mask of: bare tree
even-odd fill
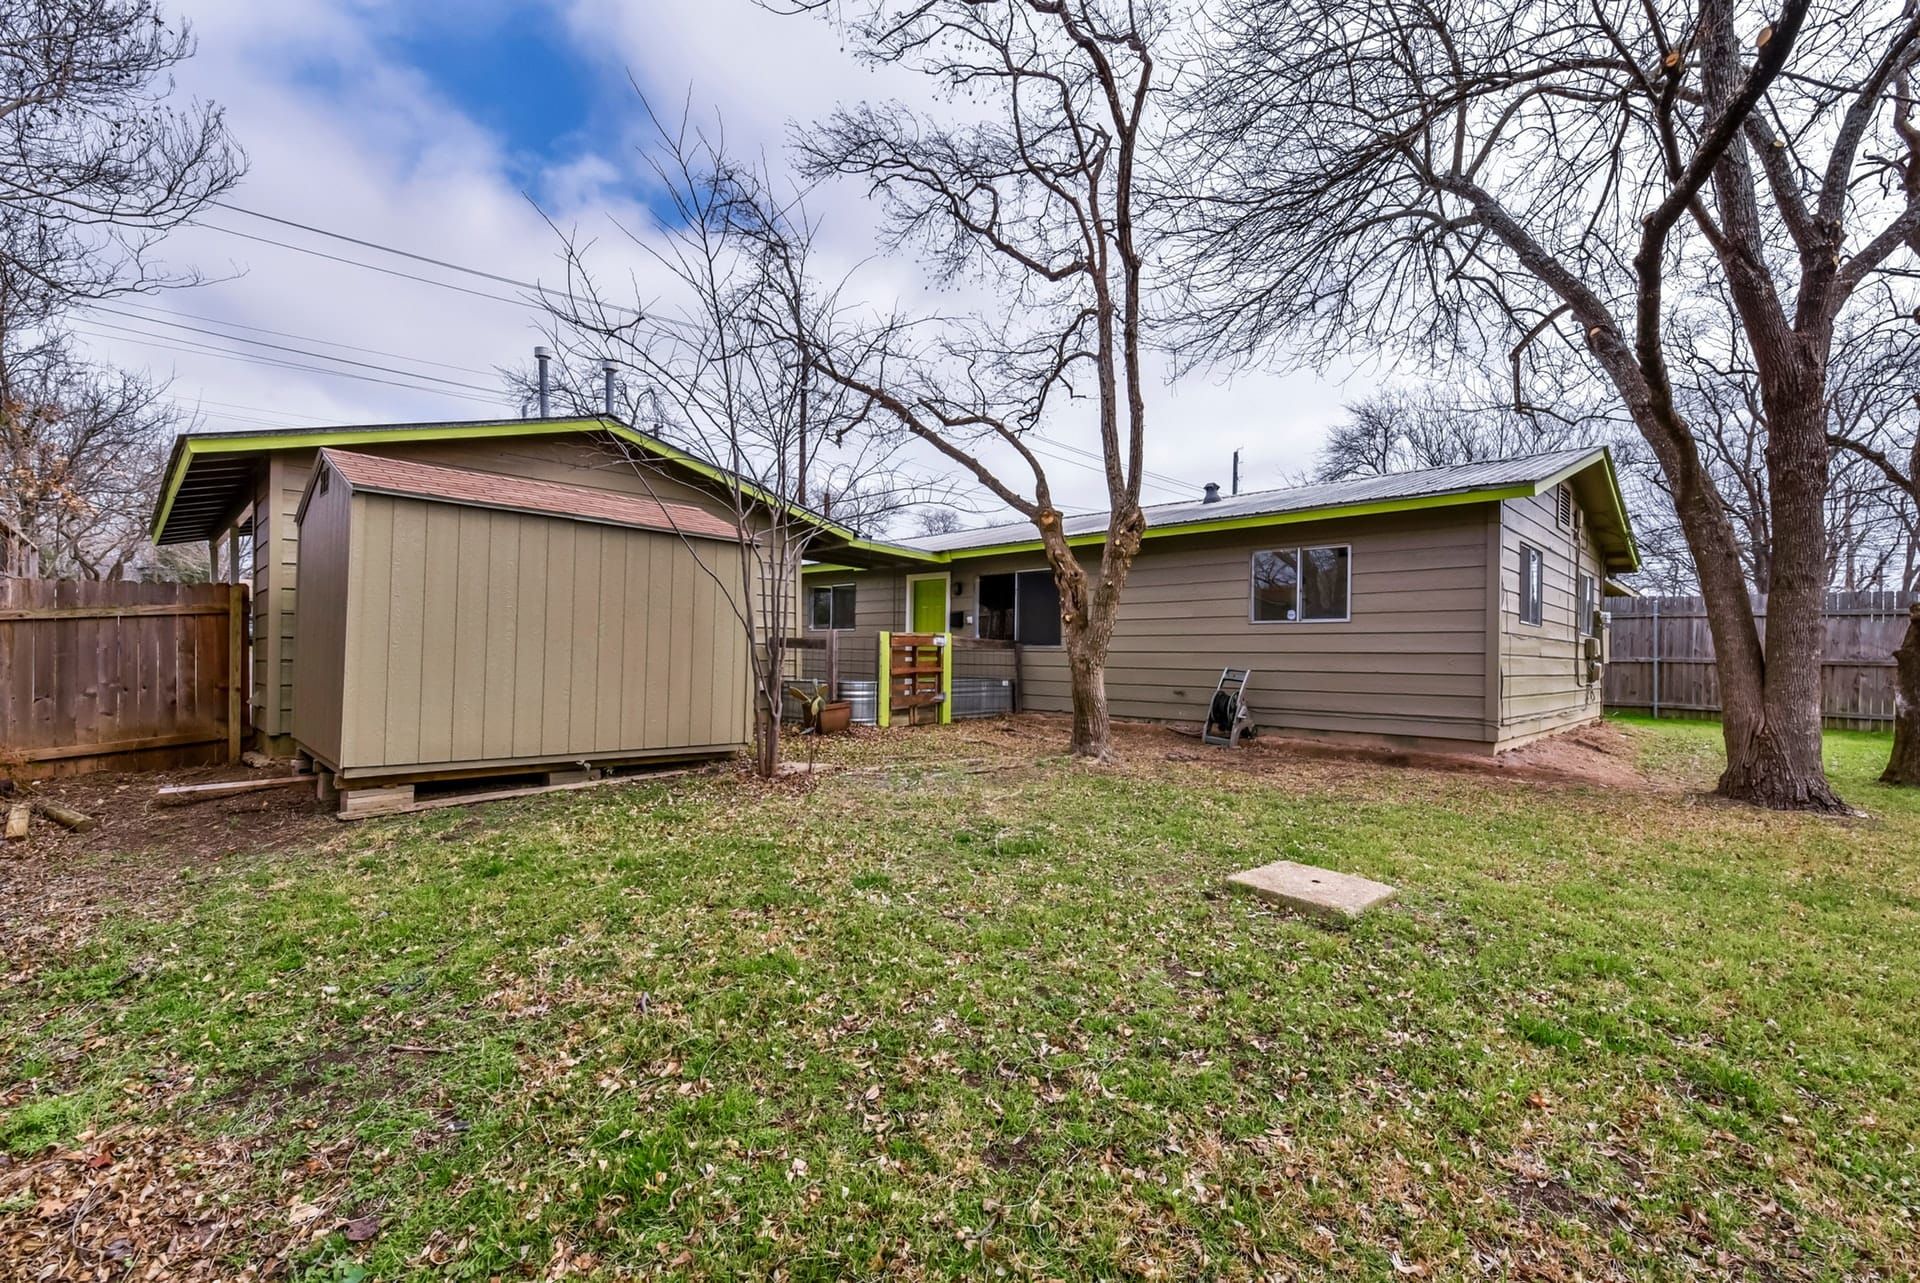
[[[9,518],[40,551],[40,573],[49,577],[120,579],[148,547],[146,520],[165,460],[165,443],[183,419],[159,385],[139,376],[103,369],[74,358],[62,338],[37,345],[28,359],[0,360],[0,515]]]
[[[843,24],[861,58],[914,69],[969,103],[967,114],[939,120],[898,104],[847,108],[798,139],[802,165],[809,176],[859,178],[885,203],[891,249],[913,244],[943,279],[976,274],[1001,288],[1005,314],[994,320],[911,322],[895,316],[871,328],[857,345],[814,345],[822,375],[862,396],[1034,524],[1059,593],[1073,704],[1072,752],[1101,759],[1112,751],[1104,672],[1118,604],[1145,527],[1140,505],[1146,421],[1142,359],[1146,257],[1137,229],[1141,158],[1162,21],[1156,4],[1141,0],[864,0]],[[1110,514],[1097,568],[1084,564],[1068,544],[1047,470],[1029,440],[1084,397],[1099,443]],[[799,0],[793,10],[845,12],[823,0]]]
[[[1216,48],[1185,109],[1193,146],[1181,172],[1200,176],[1181,208],[1196,341],[1218,352],[1258,352],[1284,336],[1312,354],[1365,338],[1426,351],[1504,335],[1523,346],[1568,341],[1608,383],[1666,474],[1715,634],[1727,758],[1722,793],[1772,807],[1840,808],[1821,766],[1819,665],[1829,466],[1825,396],[1835,323],[1864,284],[1910,271],[1920,234],[1920,125],[1913,120],[1912,82],[1920,15],[1912,0],[1852,0],[1809,20],[1810,0],[1785,0],[1776,19],[1742,31],[1730,0],[1536,0],[1408,5],[1395,0],[1222,0]],[[1734,527],[1674,384],[1671,303],[1712,279],[1731,297],[1769,423],[1766,472],[1773,546],[1767,642],[1762,648]]]
[[[1604,424],[1597,430],[1585,420],[1524,414],[1471,382],[1429,383],[1385,387],[1346,404],[1346,419],[1332,427],[1322,448],[1315,473],[1316,480],[1331,481],[1514,457],[1606,441],[1613,428]]]
[[[61,322],[76,303],[197,279],[153,262],[153,251],[165,234],[215,201],[238,181],[245,164],[216,108],[169,106],[170,70],[192,53],[192,38],[184,25],[171,25],[145,0],[0,0],[0,480],[0,513],[11,517],[40,548],[44,574],[118,578],[144,548],[144,506],[159,473],[166,440],[179,424],[160,384],[86,363],[75,354]]]
[[[1861,379],[1862,389],[1846,415],[1835,421],[1831,444],[1872,471],[1899,497],[1898,513],[1907,524],[1907,558],[1903,572],[1904,587],[1914,588],[1915,514],[1920,514],[1920,391],[1915,369],[1920,369],[1920,337],[1902,325],[1878,329],[1857,355],[1858,364],[1882,377]],[[1903,645],[1896,652],[1896,713],[1893,749],[1883,782],[1920,787],[1920,605],[1913,609]]]
[[[620,228],[625,240],[663,274],[672,297],[659,301],[643,296],[637,278],[616,302],[589,265],[591,247],[573,235],[563,237],[568,289],[549,298],[557,345],[566,350],[564,393],[580,412],[599,413],[603,396],[580,373],[612,360],[631,421],[711,467],[733,511],[740,590],[714,575],[746,638],[754,689],[755,768],[765,777],[778,771],[786,640],[798,623],[800,571],[826,520],[864,529],[881,528],[895,512],[940,497],[941,486],[913,481],[899,456],[903,434],[864,430],[862,399],[817,375],[806,345],[836,338],[836,296],[811,277],[814,230],[797,204],[778,200],[765,174],[738,165],[727,154],[722,130],[698,130],[687,115],[670,128],[647,108],[659,145],[647,153],[667,215],[656,228]],[[652,493],[672,471],[654,454],[619,446],[608,465],[631,469]]]
[[[170,24],[150,0],[0,0],[0,225],[16,269],[37,281],[43,298],[67,302],[191,280],[151,262],[152,251],[170,230],[193,217],[238,182],[246,163],[215,106],[170,104],[171,70],[192,55],[194,43],[186,23]]]
[[[919,533],[924,536],[930,536],[954,533],[964,528],[964,518],[957,508],[941,506],[921,508],[915,515]]]

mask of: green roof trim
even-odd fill
[[[177,436],[150,527],[150,535],[158,542],[194,459],[219,455],[413,441],[506,439],[577,432],[606,432],[645,452],[731,490],[735,483],[756,502],[785,508],[834,537],[846,549],[902,560],[935,560],[934,555],[895,545],[866,539],[849,528],[791,502],[778,499],[764,489],[686,451],[611,417],[588,417],[449,422],[408,425],[368,425],[292,430],[191,434]]]
[[[1639,568],[1640,560],[1609,451],[1602,446],[1560,471],[1542,480],[1435,494],[1328,506],[1147,527],[1142,536],[1146,540],[1275,527],[1291,524],[1417,511],[1467,504],[1489,503],[1536,497],[1599,466],[1599,475],[1604,479],[1607,526],[1622,544],[1622,556],[1608,560],[1607,570],[1622,573]],[[911,549],[916,559],[948,564],[982,558],[1044,551],[1044,543],[1037,537],[934,553]],[[1105,532],[1093,532],[1067,537],[1069,547],[1094,547],[1105,543]],[[811,565],[803,567],[803,574],[842,573],[848,568]]]

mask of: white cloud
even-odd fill
[[[175,0],[200,34],[201,51],[179,74],[182,92],[221,103],[253,166],[234,204],[523,279],[556,278],[556,239],[521,191],[509,147],[390,50],[387,11],[342,0]],[[479,400],[138,346],[126,336],[87,338],[105,358],[174,375],[180,400],[217,402],[210,428],[253,422],[370,422],[512,413],[487,370],[523,360],[540,335],[536,313],[205,229],[185,229],[167,244],[167,257],[225,280],[141,302],[139,310],[158,309],[347,343],[407,359],[343,352],[375,365],[396,364],[479,388]],[[855,98],[927,97],[924,85],[902,71],[868,71],[842,52],[837,33],[820,21],[774,15],[747,0],[567,0],[553,15],[612,94],[628,70],[663,112],[719,112],[735,149],[760,151],[777,167],[790,120],[814,119]],[[1305,464],[1344,393],[1311,378],[1249,375],[1227,382],[1198,375],[1150,390],[1149,469],[1190,482],[1226,481],[1232,449],[1244,447],[1249,489]],[[612,272],[645,265],[612,234],[610,221],[646,226],[632,195],[644,125],[636,104],[603,130],[600,148],[558,155],[537,174],[541,198],[558,223],[601,235]],[[875,256],[871,202],[852,186],[833,186],[811,198],[830,263],[861,266],[858,285],[871,296],[922,291],[917,265]],[[511,291],[221,210],[208,223],[444,279],[487,293]],[[1071,507],[1096,506],[1104,491],[1095,473],[1062,464],[1054,484]],[[258,338],[304,348],[310,343],[258,333]],[[98,323],[150,327],[112,316]],[[1161,488],[1150,500],[1184,497]]]

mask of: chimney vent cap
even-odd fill
[[[1211,504],[1219,502],[1221,498],[1219,482],[1208,482],[1204,488],[1203,503]]]

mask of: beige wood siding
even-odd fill
[[[263,460],[255,500],[264,518],[263,533],[256,536],[256,587],[253,652],[256,726],[266,736],[288,736],[293,732],[299,628],[297,594],[299,543],[296,513],[318,453],[313,449],[276,452]],[[464,441],[367,443],[352,447],[360,452],[645,495],[665,501],[688,503],[730,517],[730,506],[710,490],[656,468],[636,469],[611,448],[611,438],[575,436]],[[730,547],[726,550],[737,564],[738,552]]]
[[[1600,582],[1602,571],[1598,553],[1584,520],[1579,535],[1558,523],[1555,493],[1502,503],[1499,577],[1501,596],[1499,647],[1501,742],[1516,741],[1598,717],[1603,710],[1601,686],[1586,683],[1582,643],[1576,627],[1577,574],[1586,573]],[[1521,544],[1539,548],[1543,555],[1542,624],[1523,623],[1520,612]]]
[[[1487,718],[1487,517],[1485,504],[1149,541],[1128,578],[1109,656],[1106,681],[1111,711],[1119,717],[1197,722],[1224,666],[1255,668],[1249,702],[1259,725],[1279,730],[1489,743],[1494,735]],[[1255,623],[1250,620],[1251,558],[1255,550],[1331,544],[1351,546],[1350,615],[1348,621]],[[1019,674],[1021,707],[1038,711],[1070,711],[1071,699],[1064,648],[1022,647]],[[906,572],[808,576],[808,583],[855,582],[858,626],[900,628]],[[953,563],[953,608],[975,617],[980,575],[1045,567],[1036,553]]]
[[[352,492],[337,480],[323,492],[316,490],[300,529],[305,556],[299,562],[297,592],[309,609],[301,646],[290,664],[290,682],[302,690],[303,698],[293,720],[275,734],[289,734],[323,761],[339,761],[342,745],[341,711],[347,640],[355,624],[355,607],[348,594],[353,565]],[[277,655],[278,645],[268,648]]]
[[[844,680],[878,681],[877,635],[883,631],[896,632],[904,629],[905,592],[903,575],[894,573],[831,572],[803,576],[805,587],[853,584],[855,591],[854,627],[841,632],[839,650],[839,673]],[[812,629],[807,600],[803,593],[801,620],[806,636],[825,636],[825,630]]]
[[[255,537],[256,587],[253,653],[257,699],[256,725],[265,736],[292,735],[297,647],[295,624],[298,593],[299,530],[296,516],[317,452],[302,450],[272,454],[262,463],[256,513],[264,519],[265,533]]]
[[[742,590],[737,549],[732,543],[373,494],[353,496],[347,598],[343,674],[336,711],[320,706],[328,696],[318,659],[300,667],[299,734],[319,754],[325,730],[310,730],[331,715],[339,722],[339,750],[328,759],[346,773],[372,774],[738,748],[749,738],[747,650],[731,604]],[[316,637],[319,622],[303,621],[303,643]],[[326,580],[303,575],[302,590]]]

